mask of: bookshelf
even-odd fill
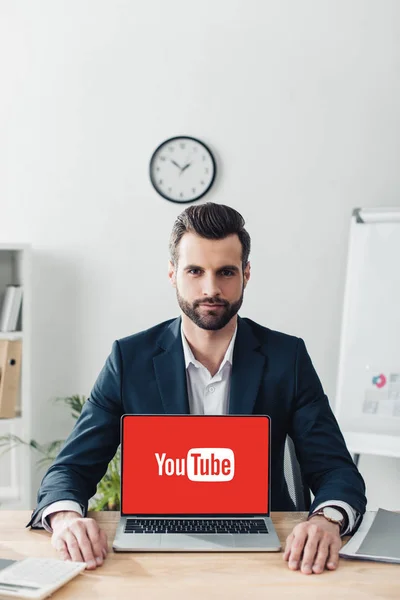
[[[0,308],[3,302],[6,286],[10,284],[23,286],[23,297],[21,311],[17,326],[18,331],[10,332],[0,332],[0,339],[22,340],[21,380],[17,416],[9,419],[0,419],[0,435],[13,434],[27,441],[31,440],[32,408],[30,362],[31,328],[31,247],[27,244],[0,244]],[[9,510],[28,509],[32,507],[31,488],[31,477],[33,460],[31,451],[27,446],[19,445],[4,454],[0,447],[0,510]]]
[[[18,330],[20,331],[6,332],[1,332],[0,330],[0,340],[6,339],[13,340],[23,339],[23,334],[22,330]],[[1,300],[0,303],[1,305]]]

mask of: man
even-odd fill
[[[296,526],[287,539],[283,557],[291,568],[309,574],[337,568],[342,535],[352,531],[366,509],[365,485],[345,446],[343,439],[304,344],[301,339],[268,329],[237,315],[242,304],[244,291],[250,279],[250,240],[241,215],[231,207],[208,203],[187,208],[175,221],[170,241],[169,279],[175,290],[182,316],[116,342],[71,434],[56,460],[44,477],[38,495],[38,505],[28,525],[43,526],[53,532],[52,542],[64,559],[85,560],[90,569],[102,564],[107,552],[107,538],[94,520],[86,518],[87,505],[119,444],[121,414],[125,413],[180,414],[269,414],[272,423],[271,454],[271,509],[294,510],[283,474],[284,443],[288,434],[293,440],[305,480],[315,496],[308,520]],[[325,507],[336,507],[340,519],[328,520],[332,510]]]

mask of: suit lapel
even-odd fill
[[[231,379],[229,407],[229,414],[252,414],[267,358],[259,351],[260,343],[254,334],[250,326],[245,320],[238,318],[238,328],[233,356],[233,363]],[[166,414],[189,414],[189,408],[184,359],[181,337],[181,318],[176,318],[161,335],[157,343],[161,350],[160,354],[156,355],[153,360],[157,384]]]
[[[180,331],[181,325],[181,319],[177,318],[172,322],[162,334],[157,342],[159,346],[163,351],[153,358],[153,362],[155,371],[157,384],[164,408],[166,414],[189,414],[189,409],[184,358]]]
[[[257,350],[260,346],[260,343],[254,334],[249,324],[241,318],[238,318],[238,329],[234,347],[229,406],[229,414],[252,414],[266,361],[266,357]]]

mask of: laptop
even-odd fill
[[[280,551],[281,545],[270,517],[270,420],[269,416],[125,415],[121,419],[121,516],[113,544],[114,551],[158,551],[198,552],[203,551]]]

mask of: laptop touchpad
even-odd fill
[[[268,548],[268,546],[271,542],[271,536],[267,534],[260,534],[256,535],[252,534],[242,534],[235,536],[235,547],[244,549],[252,548],[256,549],[260,548],[263,549]]]
[[[233,548],[234,546],[233,536],[229,534],[219,534],[215,535],[205,534],[183,534],[161,534],[161,548],[175,550],[214,550],[226,548]]]

